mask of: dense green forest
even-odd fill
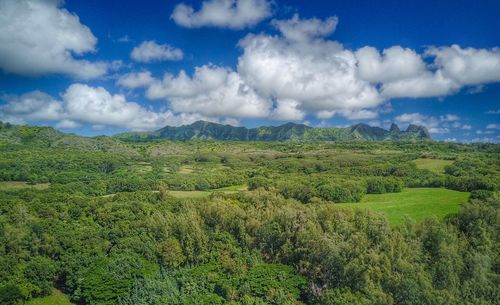
[[[58,298],[81,305],[249,304],[499,304],[500,287],[500,144],[461,144],[426,141],[352,141],[340,142],[288,141],[284,142],[180,141],[129,142],[106,137],[88,138],[64,134],[50,128],[0,124],[0,304],[22,304]],[[383,212],[420,197],[401,217]],[[455,206],[439,205],[457,199]],[[438,210],[445,216],[437,217]]]

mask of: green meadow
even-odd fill
[[[430,159],[423,158],[419,158],[414,161],[418,169],[426,169],[436,173],[444,173],[445,168],[447,165],[451,165],[453,162],[452,160]]]
[[[55,289],[54,288],[52,294],[44,297],[35,298],[30,300],[25,304],[27,305],[74,305],[70,301],[69,297],[63,293],[59,290]]]
[[[343,203],[338,206],[353,208],[364,208],[383,213],[387,216],[389,222],[393,225],[398,225],[402,223],[406,217],[418,221],[428,217],[434,216],[442,220],[446,215],[458,212],[461,206],[467,202],[470,193],[438,188],[408,188],[399,193],[371,194],[365,195],[360,203]]]

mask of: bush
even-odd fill
[[[405,184],[399,179],[391,177],[374,177],[366,179],[367,187],[367,194],[377,194],[390,193],[401,192]]]

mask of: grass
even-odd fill
[[[240,191],[245,191],[249,188],[245,185],[236,185],[234,186],[230,186],[213,190],[203,191],[169,191],[170,195],[176,198],[205,198],[207,197],[214,192],[222,192],[227,194],[236,193]]]
[[[24,304],[28,305],[74,305],[70,301],[69,297],[60,291],[56,289],[53,289],[53,293],[51,295],[44,297],[31,299],[26,303]]]
[[[425,169],[438,173],[444,173],[445,166],[450,165],[454,162],[451,160],[430,159],[429,159],[421,158],[414,161],[418,169]]]
[[[50,185],[49,183],[31,184],[21,181],[4,181],[0,182],[0,190],[10,190],[14,189],[31,188],[40,190],[48,188]]]
[[[190,173],[194,172],[194,169],[192,167],[188,166],[181,166],[179,169],[178,173],[183,174],[192,174]]]
[[[365,195],[360,203],[345,203],[339,204],[339,206],[349,208],[366,208],[375,211],[385,213],[388,219],[389,223],[396,226],[401,224],[406,216],[416,221],[420,221],[426,217],[435,216],[442,220],[447,215],[458,211],[461,205],[467,202],[469,195],[467,192],[461,192],[439,188],[413,188],[411,189],[405,189],[399,193],[373,194]]]

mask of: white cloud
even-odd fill
[[[290,21],[274,21],[275,26],[282,32],[284,36],[254,35],[249,35],[239,42],[244,51],[238,62],[238,72],[243,80],[260,95],[267,99],[286,100],[292,100],[296,102],[295,108],[306,113],[315,113],[321,117],[325,117],[329,113],[345,110],[350,111],[376,107],[383,102],[374,86],[358,77],[355,55],[350,51],[343,48],[339,43],[322,39],[321,36],[333,31],[335,22],[331,18],[323,22],[315,19],[309,20],[301,20],[296,16]],[[313,27],[319,27],[329,23],[330,27],[326,30]]]
[[[177,5],[172,13],[171,17],[178,25],[190,28],[195,28],[207,26],[212,27],[218,27],[234,29],[240,29],[252,26],[258,23],[271,15],[271,6],[269,1],[265,0],[208,0],[201,3],[201,7],[197,12],[192,6],[182,3]]]
[[[210,119],[198,114],[186,113],[175,113],[169,110],[156,112],[145,108],[137,103],[127,101],[123,95],[117,94],[113,95],[101,87],[93,87],[83,84],[73,84],[61,95],[63,100],[57,100],[46,94],[38,91],[28,93],[18,97],[4,97],[8,103],[0,107],[0,119],[14,123],[35,122],[57,122],[56,126],[60,128],[74,128],[86,123],[95,126],[103,126],[122,127],[134,130],[150,130],[162,127],[166,125],[180,125],[202,119]],[[14,122],[12,118],[18,118]]]
[[[442,59],[447,56],[431,52],[420,54],[413,50],[396,46],[380,51],[372,47],[364,47],[355,51],[347,49],[338,42],[325,38],[334,32],[338,21],[335,16],[321,20],[316,18],[304,19],[295,14],[290,20],[273,20],[272,25],[279,31],[280,35],[250,34],[238,43],[244,53],[238,58],[237,70],[208,65],[197,67],[192,77],[182,71],[176,76],[167,73],[162,80],[154,80],[148,72],[132,73],[121,78],[117,84],[130,88],[146,87],[146,97],[153,99],[165,99],[174,111],[182,112],[191,111],[208,116],[240,118],[251,117],[268,118],[280,120],[302,120],[308,115],[314,115],[320,119],[328,119],[336,115],[352,120],[366,120],[376,118],[378,113],[390,108],[389,99],[404,97],[440,97],[452,94],[465,85],[458,80],[449,76],[449,64]],[[440,117],[429,117],[426,122],[432,132],[446,132],[451,128],[460,128],[460,118],[452,114]],[[468,60],[475,61],[476,54],[486,57],[495,55],[490,51],[468,49]],[[424,55],[435,59],[435,63],[427,64]]]
[[[500,129],[500,124],[489,124],[485,127],[488,129]]]
[[[372,119],[378,117],[378,113],[375,111],[363,109],[362,110],[354,111],[348,110],[340,111],[339,114],[346,118],[350,119],[351,120],[361,120]]]
[[[381,55],[374,47],[364,47],[356,51],[360,77],[373,83],[382,84],[381,91],[382,96],[388,99],[392,98],[407,97],[415,98],[426,97],[440,97],[452,94],[466,86],[476,86],[469,93],[479,92],[485,83],[500,81],[500,51],[497,47],[490,50],[486,49],[462,48],[456,44],[449,47],[430,47],[422,54],[417,54],[414,50],[406,49],[396,46],[383,50]],[[424,56],[434,60],[430,65],[426,64],[423,59]]]
[[[472,126],[467,124],[464,124],[461,128],[464,130],[471,130],[472,128]]]
[[[424,71],[423,73],[412,78],[408,78],[386,83],[383,83],[381,93],[385,98],[402,98],[406,97],[413,98],[436,97],[440,97],[449,95],[457,91],[460,87],[454,81],[444,77],[441,71],[436,71],[435,73],[428,71]]]
[[[500,109],[496,109],[498,110],[491,110],[486,112],[486,114],[500,114]]]
[[[183,59],[183,52],[179,49],[171,46],[167,44],[158,44],[154,41],[144,41],[138,46],[133,49],[130,55],[131,58],[136,61],[146,63],[157,61],[173,60],[174,61]]]
[[[78,16],[61,7],[63,0],[2,0],[0,6],[0,66],[5,72],[31,76],[54,73],[67,74],[79,78],[94,78],[105,74],[107,70],[107,64],[100,62],[92,62],[80,59],[75,59],[73,55],[80,55],[90,52],[95,52],[96,38],[87,26],[81,24]]]
[[[117,81],[117,85],[127,88],[132,89],[144,87],[148,87],[150,85],[154,82],[154,79],[149,71],[141,71],[143,72],[129,73],[124,75],[120,77]]]
[[[25,123],[28,121],[37,121],[50,120],[48,121],[58,120],[63,110],[62,104],[51,96],[41,91],[32,91],[34,92],[27,93],[20,96],[6,96],[1,99],[8,100],[7,104],[0,106],[0,114],[1,120],[10,121],[13,123]],[[12,121],[5,118],[14,117],[18,118],[18,121]]]
[[[394,118],[398,123],[402,123],[419,125],[424,126],[428,129],[430,133],[437,134],[442,134],[447,133],[450,131],[448,123],[451,122],[456,122],[460,120],[460,119],[457,115],[451,114],[442,115],[438,117],[433,116],[429,116],[419,113],[405,113]]]
[[[475,138],[469,141],[472,143],[478,142],[489,143],[500,143],[500,136],[495,136],[497,137],[489,137]]]
[[[285,99],[283,100],[278,100],[276,107],[271,115],[274,119],[288,121],[296,121],[301,120],[305,117],[306,113],[298,108],[299,102],[289,99]]]
[[[444,122],[455,122],[460,120],[460,117],[456,115],[452,114],[445,114],[447,115],[442,115],[440,116],[440,120]]]
[[[290,20],[273,20],[272,23],[288,41],[306,42],[312,39],[326,37],[334,32],[338,22],[338,17],[330,17],[323,21],[317,18],[305,19],[301,19],[296,13]]]
[[[154,82],[148,89],[146,94],[149,99],[167,99],[172,109],[177,112],[193,112],[212,117],[217,117],[224,116],[236,118],[247,118],[268,117],[271,102],[262,98],[240,78],[239,74],[229,69],[210,65],[206,65],[201,67],[197,67],[192,77],[188,76],[183,70],[176,76],[169,74],[165,74],[163,80]]]
[[[487,83],[500,81],[500,48],[486,49],[462,48],[456,44],[450,47],[430,48],[426,51],[426,55],[435,57],[435,64],[442,72],[444,77],[451,79],[463,85],[477,85]]]
[[[359,74],[361,78],[374,83],[385,83],[402,80],[403,79],[412,79],[426,71],[426,66],[420,55],[413,50],[407,48],[403,48],[399,46],[393,46],[393,47],[383,50],[381,55],[375,47],[364,47],[357,50],[355,54],[358,61]]]
[[[56,128],[67,129],[73,129],[81,127],[81,124],[78,123],[74,121],[66,119],[64,119],[62,120],[56,124]]]

